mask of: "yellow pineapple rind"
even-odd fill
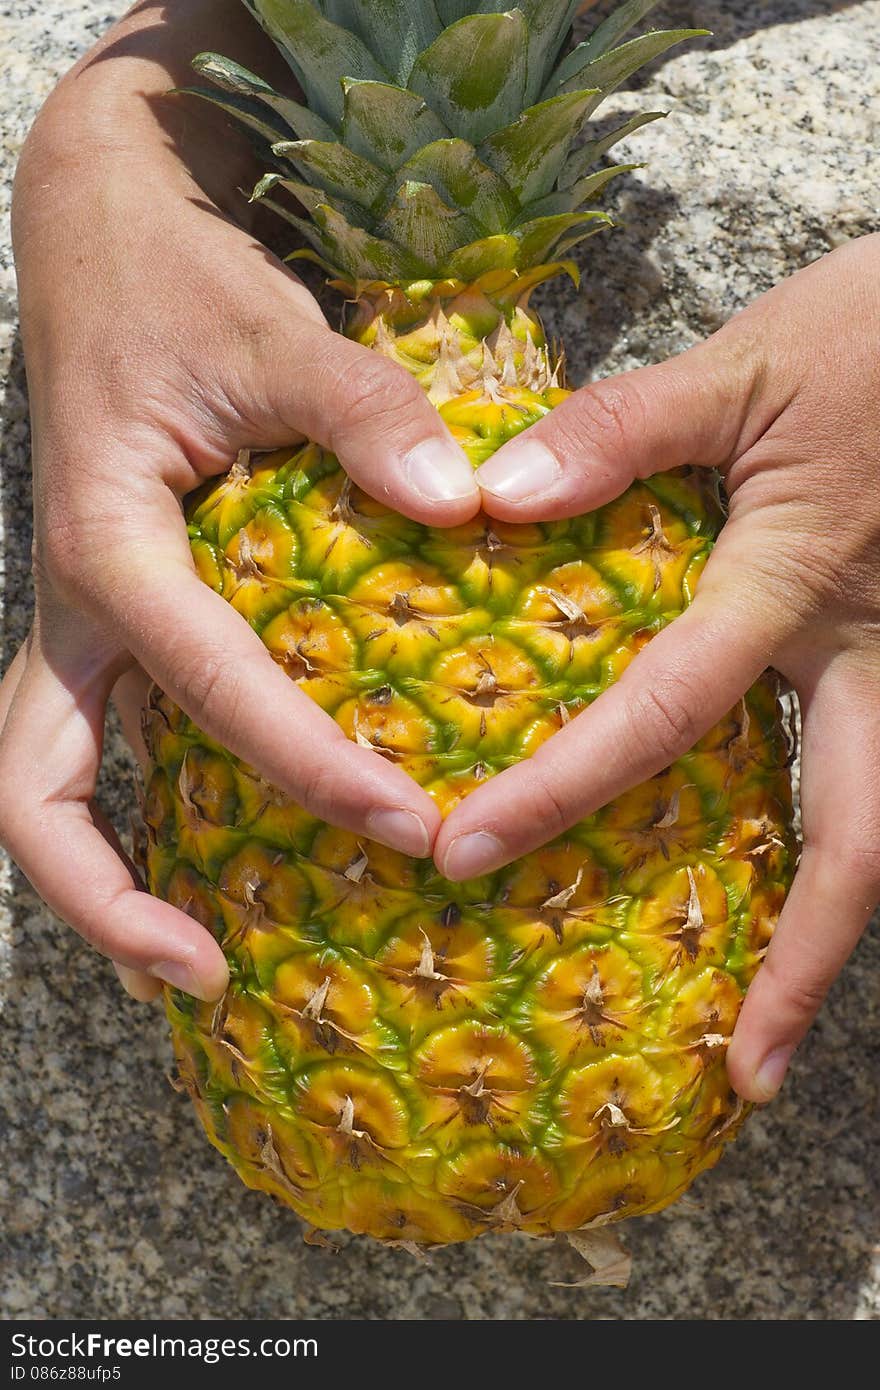
[[[766,948],[795,864],[787,740],[770,675],[688,755],[525,860],[470,884],[448,884],[433,868],[313,819],[206,737],[165,697],[155,692],[144,722],[153,765],[146,796],[149,887],[211,928],[230,960],[231,987],[218,1007],[167,992],[179,1069],[210,1137],[249,1185],[271,1193],[318,1228],[359,1231],[385,1241],[438,1245],[501,1229],[547,1235],[660,1209],[716,1161],[744,1114],[725,1077],[724,1054],[743,995]],[[434,531],[393,514],[352,486],[333,457],[310,445],[250,461],[201,492],[189,514],[198,571],[259,631],[274,657],[348,732],[405,768],[447,812],[485,778],[524,757],[615,681],[641,645],[687,606],[723,518],[709,476],[697,471],[658,476],[588,517],[522,528],[480,518],[450,531]],[[441,409],[476,461],[564,395],[515,387],[451,397]]]

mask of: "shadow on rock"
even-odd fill
[[[647,17],[642,28],[672,29],[679,28],[704,28],[711,31],[709,35],[694,41],[701,49],[721,50],[760,31],[780,25],[799,23],[814,18],[821,18],[854,8],[861,0],[749,0],[732,6],[728,0],[663,0]],[[579,21],[577,34],[588,33],[609,13],[617,8],[618,0],[602,0]],[[649,76],[668,60],[664,55],[642,71]],[[644,84],[645,77],[640,73],[629,86],[637,87]],[[674,49],[670,56],[684,50]]]

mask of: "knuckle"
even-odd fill
[[[670,762],[691,749],[701,736],[702,730],[694,711],[700,709],[704,703],[700,694],[682,676],[668,675],[661,681],[655,681],[638,694],[628,705],[629,719],[634,741],[649,754],[658,753]]]
[[[582,448],[585,439],[609,455],[616,456],[627,448],[628,441],[643,436],[647,412],[639,389],[632,380],[613,378],[584,388],[575,395],[579,441]]]
[[[814,540],[807,535],[789,542],[789,554],[786,562],[784,545],[780,547],[779,565],[766,574],[766,588],[795,611],[799,624],[823,614],[829,604],[848,604],[852,594],[853,567],[841,553],[843,545],[831,555],[821,553]]]
[[[777,996],[784,1004],[785,1012],[794,1014],[798,1020],[808,1020],[813,1018],[823,1004],[834,976],[810,975],[797,974],[789,969],[782,973],[770,953],[763,969],[770,975]]]
[[[188,653],[184,663],[175,672],[175,697],[183,708],[213,737],[224,744],[228,744],[239,722],[241,699],[240,681],[235,669],[222,652],[210,649]]]
[[[530,820],[542,826],[542,835],[547,832],[546,838],[553,838],[570,828],[577,817],[577,812],[566,805],[554,783],[553,777],[548,775],[538,766],[533,766],[528,769],[531,774],[528,791],[528,798],[530,809]]]
[[[337,777],[329,765],[316,763],[301,769],[297,781],[296,796],[306,811],[320,818],[338,822],[340,815],[340,790]]]
[[[382,428],[383,432],[394,431],[401,426],[410,426],[415,411],[424,408],[424,394],[414,379],[407,373],[402,373],[389,369],[390,364],[378,357],[368,358],[346,374],[344,398],[341,402],[334,433],[338,437],[372,428]]]

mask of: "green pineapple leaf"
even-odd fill
[[[575,235],[564,240],[554,247],[554,254],[558,259],[564,257],[578,245],[607,228],[612,228],[616,225],[613,219],[609,217],[607,222],[591,226],[586,226]]]
[[[292,133],[289,127],[281,120],[272,116],[260,103],[229,93],[223,93],[211,88],[186,87],[171,89],[169,95],[195,96],[221,108],[233,116],[243,125],[260,136],[271,145],[283,139],[288,139]]]
[[[309,0],[244,0],[272,39],[297,77],[306,95],[310,107],[338,129],[343,113],[342,77],[388,80],[389,76],[357,36],[328,21]]]
[[[419,95],[402,88],[373,81],[344,80],[344,112],[342,126],[342,141],[355,153],[367,158],[390,173],[397,171],[419,148],[435,140],[447,137],[450,133],[437,116]]]
[[[404,247],[351,224],[331,206],[318,207],[312,215],[321,234],[323,253],[328,261],[353,279],[361,281],[385,280],[394,283],[403,283],[430,275],[431,267],[414,256]]]
[[[699,29],[681,29],[666,31],[655,31],[631,40],[616,48],[591,60],[582,51],[588,45],[582,45],[575,49],[559,67],[549,85],[548,95],[577,88],[596,87],[606,94],[612,91],[622,82],[650,61],[677,45],[691,38],[704,36],[710,31]]]
[[[350,279],[411,279],[426,274],[477,275],[496,267],[527,273],[553,252],[558,256],[612,220],[586,205],[613,179],[636,165],[594,166],[613,145],[663,113],[637,114],[612,131],[576,146],[585,124],[608,93],[653,58],[704,29],[659,31],[619,42],[652,8],[656,0],[625,0],[572,54],[559,61],[579,0],[520,0],[516,8],[501,13],[493,0],[243,0],[276,44],[304,88],[310,109],[279,93],[255,74],[215,54],[201,54],[194,65],[219,91],[194,93],[228,110],[270,146],[283,172],[268,174],[254,193],[302,231],[309,223],[268,196],[278,184],[300,200],[314,221],[309,239],[318,257]]]
[[[305,218],[299,217],[287,207],[268,196],[263,195],[259,200],[263,206],[267,207],[275,214],[296,228],[299,233],[314,247],[323,249],[323,242],[313,222]],[[287,256],[285,260],[292,259],[297,256],[307,254],[300,251]],[[333,267],[328,267],[332,273]]]
[[[528,73],[524,104],[530,106],[537,102],[544,87],[552,73],[562,46],[580,7],[581,0],[518,0],[518,5],[527,20],[529,32]]]
[[[410,89],[424,97],[454,134],[476,145],[492,131],[512,121],[522,111],[527,67],[528,31],[524,17],[518,9],[505,14],[471,15],[450,26],[416,61],[409,82]]]
[[[342,216],[351,221],[356,221],[361,213],[357,205],[334,196],[326,190],[281,174],[272,173],[261,178],[253,190],[250,202],[265,201],[266,194],[279,187],[283,187],[314,217],[318,209],[325,206],[331,206]]]
[[[575,227],[585,227],[592,223],[598,224],[589,230],[597,230],[601,227],[614,225],[608,214],[597,210],[589,210],[538,218],[515,228],[514,235],[519,244],[517,265],[526,266],[540,264],[549,259],[554,252],[560,254],[584,238],[580,236],[560,244],[560,238]]]
[[[476,236],[507,230],[516,214],[517,201],[503,179],[481,160],[472,146],[463,140],[445,139],[430,144],[417,151],[400,171],[400,175],[413,182],[430,184],[447,205],[461,210],[477,224]]]
[[[357,35],[396,82],[405,85],[417,56],[442,33],[443,25],[432,0],[365,0],[319,0],[321,10],[327,19]]]
[[[306,185],[298,185],[277,175],[267,175],[258,183],[251,196],[251,201],[257,201],[294,227],[300,234],[318,253],[316,257],[332,273],[338,272],[339,264],[333,264],[327,259],[332,250],[316,220],[317,211],[321,206],[320,193]],[[300,217],[287,206],[268,196],[272,189],[279,185],[286,186],[295,193],[299,186],[303,195],[300,200],[309,213],[309,218]]]
[[[560,95],[528,109],[511,125],[490,135],[479,148],[480,156],[499,173],[516,193],[521,203],[527,203],[549,192],[555,184],[572,144],[593,105],[597,92],[590,90]]]
[[[558,52],[583,0],[521,0],[518,7],[528,20],[530,27],[534,26],[539,44],[551,48],[545,36],[550,33],[555,33],[555,45]],[[443,25],[448,26],[469,15],[498,12],[497,0],[485,0],[481,3],[465,0],[434,0]],[[534,59],[535,53],[530,51],[530,59]]]
[[[559,188],[569,189],[601,158],[617,143],[643,126],[659,119],[665,119],[667,112],[649,112],[637,114],[612,131],[577,148],[569,157],[559,177]]]
[[[229,58],[212,51],[203,51],[193,57],[190,66],[199,74],[205,76],[221,88],[238,94],[263,98],[275,95],[272,87],[263,79]]]
[[[593,32],[590,37],[580,48],[586,61],[590,61],[604,54],[616,46],[634,26],[656,7],[658,0],[624,0]]]
[[[598,196],[609,182],[622,174],[645,166],[636,164],[620,164],[601,169],[580,180],[568,190],[553,192],[533,202],[522,210],[522,221],[551,216],[574,211],[582,207],[585,202]]]
[[[449,257],[448,272],[451,277],[459,279],[467,283],[492,270],[516,267],[519,250],[519,243],[514,235],[507,233],[484,238],[458,249]]]
[[[346,149],[343,144],[317,141],[282,141],[273,145],[273,153],[289,160],[309,182],[364,208],[370,208],[384,193],[388,177],[367,160]]]
[[[436,7],[443,26],[447,27],[468,16],[480,13],[490,13],[497,12],[496,5],[490,0],[482,4],[476,3],[472,0],[435,0]]]
[[[435,275],[441,275],[449,256],[464,242],[470,241],[480,232],[471,219],[449,207],[430,184],[409,181],[400,186],[394,200],[377,228],[377,232],[385,236],[406,251]]]
[[[612,180],[631,171],[647,167],[642,163],[624,163],[605,167],[584,177],[577,182],[568,193],[573,199],[575,207],[580,208],[583,204],[599,195]]]
[[[238,64],[215,53],[205,52],[197,55],[192,62],[193,69],[224,91],[246,98],[258,100],[280,117],[296,136],[306,139],[334,139],[337,133],[317,115],[295,101],[278,93],[265,81]]]

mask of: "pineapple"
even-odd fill
[[[690,754],[537,852],[476,882],[448,883],[434,868],[316,820],[206,736],[158,690],[144,715],[151,765],[145,800],[149,888],[213,931],[229,959],[230,988],[217,1006],[168,990],[166,1000],[181,1076],[210,1138],[248,1184],[285,1202],[316,1229],[346,1229],[405,1246],[432,1247],[493,1231],[574,1232],[666,1206],[719,1157],[744,1116],[725,1074],[725,1047],[780,910],[796,860],[787,743],[774,677],[768,674]],[[610,219],[588,203],[625,166],[600,163],[616,141],[658,117],[650,111],[600,134],[589,123],[606,94],[647,61],[701,30],[627,36],[654,0],[628,0],[566,56],[573,0],[525,0],[508,14],[447,0],[248,0],[301,83],[304,106],[217,54],[197,58],[206,96],[244,120],[274,163],[255,193],[295,225],[350,303],[344,332],[413,372],[475,466],[566,396],[529,294],[552,275],[576,273],[567,253]],[[395,762],[429,791],[444,814],[494,773],[524,758],[617,679],[638,651],[689,603],[724,516],[714,480],[702,470],[656,476],[590,516],[519,527],[479,517],[453,530],[434,530],[394,514],[356,488],[333,456],[311,443],[240,461],[192,500],[187,517],[198,573],[248,620],[280,666],[356,740]]]

